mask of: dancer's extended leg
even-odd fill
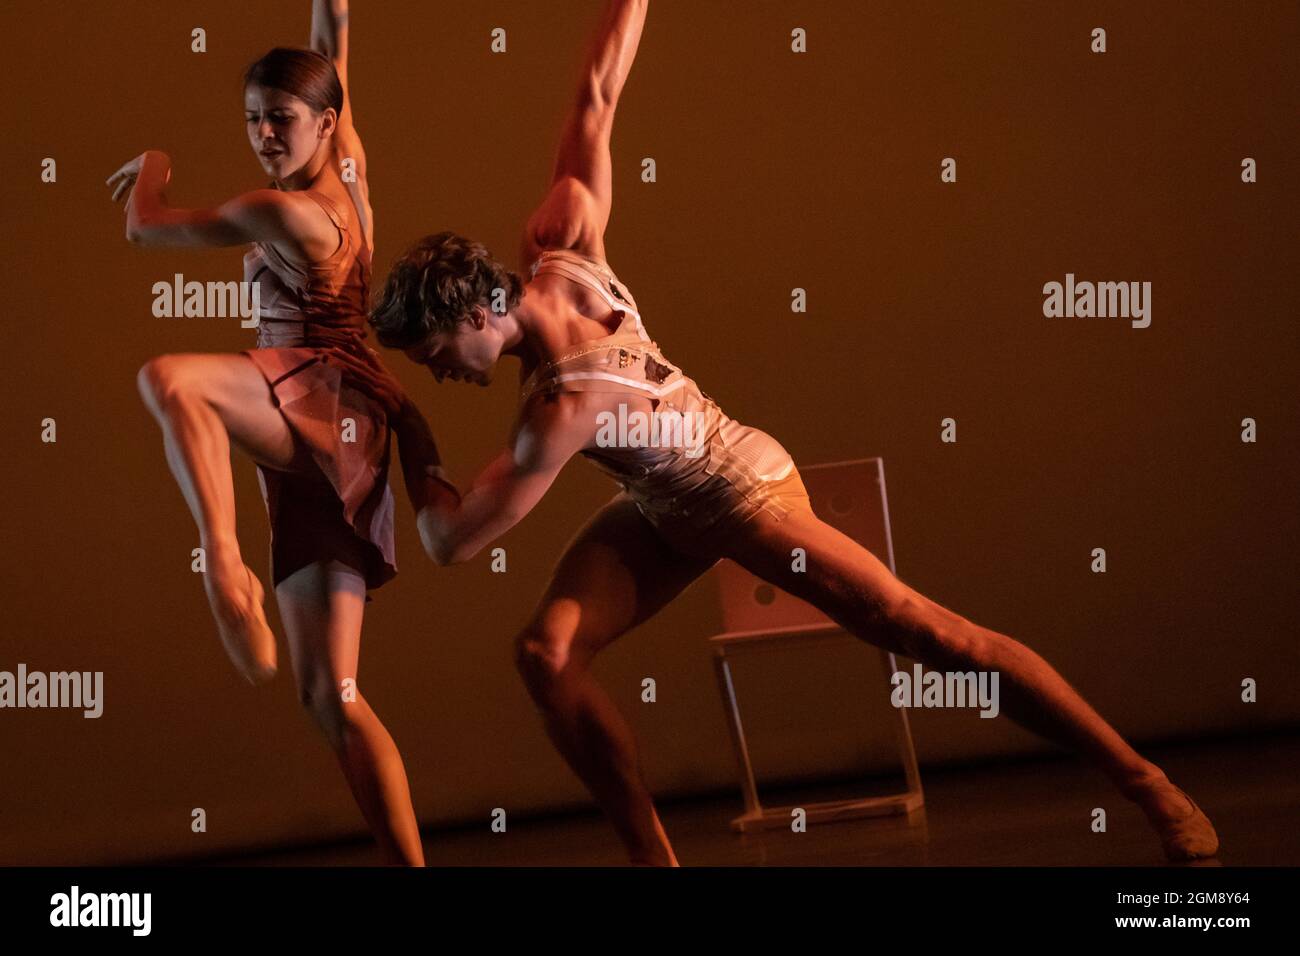
[[[633,862],[676,866],[676,861],[641,772],[632,732],[610,699],[589,673],[594,654],[667,604],[713,563],[682,556],[666,545],[630,500],[621,495],[595,515],[568,546],[534,615],[516,641],[518,668],[541,714],[552,741],[613,823]]]
[[[1001,709],[1017,723],[1090,759],[1108,775],[1125,796],[1139,803],[1160,834],[1168,856],[1177,859],[1213,855],[1218,843],[1208,820],[1156,765],[1140,756],[1040,655],[1010,637],[978,625],[927,598],[900,581],[878,558],[804,508],[777,522],[764,514],[747,523],[735,541],[727,546],[728,554],[755,574],[814,605],[860,638],[938,669],[953,671],[998,671]],[[807,549],[807,571],[792,571],[791,553],[794,548]]]
[[[162,428],[167,461],[197,524],[206,563],[205,588],[222,641],[235,666],[253,683],[271,679],[276,669],[275,642],[262,610],[263,588],[243,561],[236,536],[235,507],[230,452],[232,442],[260,463],[286,471],[305,466],[304,452],[298,449],[287,423],[273,404],[269,386],[252,362],[242,354],[179,354],[157,357],[141,368],[137,383],[144,401]]]
[[[387,861],[407,865],[424,866],[422,848],[403,763],[394,741],[357,686],[356,680],[365,596],[365,581],[358,572],[339,562],[312,564],[290,575],[275,588],[300,699],[335,752],[353,794]]]

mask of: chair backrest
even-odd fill
[[[807,489],[814,514],[865,547],[895,572],[882,458],[870,458],[802,467],[798,470]],[[829,623],[829,619],[817,609],[758,578],[730,560],[723,559],[714,567],[713,575],[717,584],[724,632],[750,631]]]

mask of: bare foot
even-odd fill
[[[238,671],[252,684],[265,683],[273,678],[277,669],[277,653],[274,636],[268,625],[262,608],[264,592],[259,580],[242,561],[227,563],[215,561],[204,575],[205,588],[220,637],[228,655]]]
[[[1125,795],[1139,805],[1159,835],[1167,860],[1178,862],[1213,857],[1219,846],[1217,834],[1209,819],[1194,801],[1183,791],[1172,784],[1161,771],[1125,790]]]

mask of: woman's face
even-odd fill
[[[331,123],[332,109],[317,115],[302,99],[280,90],[251,85],[245,89],[245,120],[250,143],[264,170],[275,180],[283,180],[307,165],[328,133]]]

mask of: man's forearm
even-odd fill
[[[613,112],[636,55],[647,10],[648,0],[610,0],[594,39],[580,90],[580,100],[588,107],[600,113]]]
[[[393,428],[398,440],[399,456],[408,495],[417,516],[427,507],[433,507],[440,511],[454,511],[459,504],[460,496],[443,471],[439,454],[431,431],[423,416],[409,399],[405,409],[393,418]]]

